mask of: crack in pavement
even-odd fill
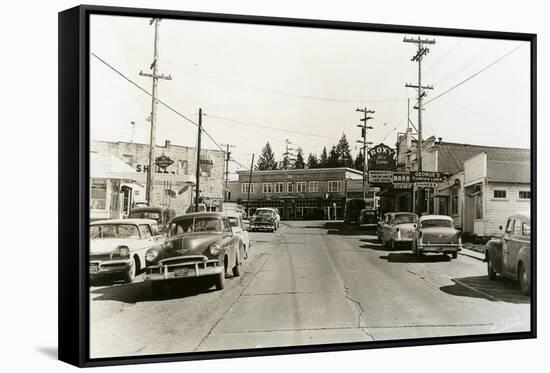
[[[358,324],[357,326],[365,335],[371,339],[371,341],[374,341],[374,336],[366,331],[364,326],[362,325],[363,323],[362,317],[365,312],[365,310],[362,305],[361,302],[353,298],[352,298],[350,289],[344,283],[345,298],[349,300],[351,302],[356,305],[356,307],[359,311],[357,314],[357,320]]]

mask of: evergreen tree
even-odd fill
[[[277,170],[277,163],[275,159],[275,156],[268,141],[262,150],[255,167],[256,170]]]
[[[336,152],[338,156],[338,165],[341,167],[353,167],[354,165],[353,159],[349,145],[349,144],[345,135],[346,134],[342,134],[342,136],[339,141],[336,147]]]
[[[308,169],[312,169],[320,167],[319,166],[319,161],[316,155],[312,153],[310,153],[308,157],[307,166]]]
[[[298,147],[297,149],[296,158],[294,164],[294,168],[297,169],[303,169],[305,168],[305,164],[303,156],[303,152],[302,148]]]
[[[363,154],[361,150],[354,161],[354,167],[356,170],[363,171]]]
[[[289,155],[284,155],[283,160],[279,162],[279,169],[287,169],[291,168],[291,162],[288,156]]]
[[[323,150],[320,157],[318,164],[319,168],[323,168],[328,167],[328,157],[326,147],[323,147]]]
[[[330,151],[328,157],[327,162],[327,166],[325,167],[332,168],[339,167],[339,157],[338,152],[336,146],[333,146]]]

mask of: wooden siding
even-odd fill
[[[464,185],[466,186],[471,185],[475,183],[480,182],[486,177],[487,153],[481,153],[465,161],[464,162]]]
[[[490,236],[499,233],[499,226],[504,226],[507,218],[512,214],[523,211],[529,211],[530,207],[530,199],[519,199],[519,191],[530,191],[530,184],[488,183],[486,189],[484,201],[485,205],[484,217],[485,223],[483,234],[483,236]],[[500,190],[506,190],[507,194],[506,199],[497,199],[493,198],[493,192],[495,189]]]

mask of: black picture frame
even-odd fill
[[[88,73],[89,59],[89,20],[91,15],[109,15],[143,17],[156,17],[174,19],[326,29],[428,34],[432,35],[513,40],[530,42],[531,112],[531,174],[532,196],[531,201],[532,233],[531,275],[534,280],[537,276],[536,224],[537,178],[536,118],[537,106],[537,34],[378,24],[337,21],[265,17],[150,9],[126,8],[82,5],[59,13],[59,108],[59,244],[58,249],[59,273],[59,360],[81,367],[227,358],[381,348],[537,338],[537,282],[532,280],[531,314],[531,331],[526,332],[413,339],[375,342],[251,349],[247,350],[200,352],[93,359],[89,358],[88,332],[89,322],[89,296],[87,271],[89,246],[88,237],[89,211],[89,78]]]

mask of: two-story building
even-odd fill
[[[330,168],[251,171],[238,171],[238,180],[229,182],[230,200],[242,204],[252,214],[258,207],[278,207],[282,220],[307,219],[311,218],[330,219],[343,219],[348,181],[362,180],[362,172],[349,168],[341,168]]]

